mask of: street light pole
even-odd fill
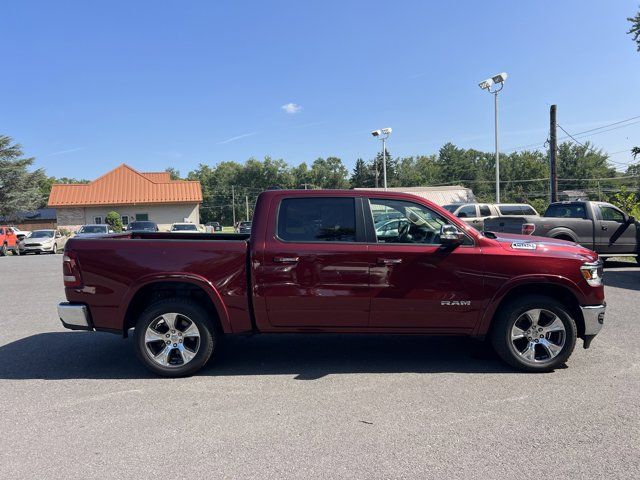
[[[382,139],[383,155],[383,185],[385,192],[387,189],[387,178],[386,157],[386,138],[388,137],[383,137]]]
[[[498,95],[504,86],[504,83],[507,77],[507,74],[503,72],[483,81],[479,84],[480,88],[494,95],[494,105],[495,115],[494,119],[495,135],[495,152],[496,174],[496,203],[500,203],[500,183],[499,160],[499,137],[498,122],[499,116],[498,99]],[[492,91],[492,86],[496,87]]]
[[[500,178],[499,155],[499,147],[498,112],[498,94],[500,90],[494,91],[495,122],[495,152],[496,174],[496,203],[500,203]]]

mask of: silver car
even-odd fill
[[[37,230],[32,232],[30,236],[22,240],[19,245],[20,254],[35,253],[35,254],[46,253],[50,253],[55,254],[63,251],[67,238],[58,231],[56,230]]]

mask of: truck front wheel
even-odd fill
[[[171,298],[155,302],[142,313],[135,327],[135,346],[138,357],[147,368],[158,375],[169,377],[180,377],[192,375],[206,364],[212,354],[216,344],[216,333],[206,311],[196,302],[189,299],[177,298]]]
[[[561,303],[549,297],[534,295],[529,295],[510,301],[502,307],[498,314],[492,329],[491,338],[494,349],[503,360],[512,366],[524,371],[535,372],[549,372],[562,365],[567,361],[574,349],[576,341],[577,331],[575,322]]]

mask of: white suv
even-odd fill
[[[476,203],[455,203],[442,206],[444,208],[473,227],[481,231],[484,229],[484,219],[491,217],[497,217],[510,215],[539,216],[538,212],[530,205],[526,204],[512,204],[502,203],[498,204]]]

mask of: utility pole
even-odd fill
[[[234,228],[236,223],[235,208],[235,196],[234,185],[231,186],[232,192],[232,214],[233,222]]]
[[[248,197],[249,196],[245,195],[246,213],[246,221],[249,221],[249,208]]]
[[[550,159],[550,202],[558,202],[558,193],[557,170],[556,158],[557,150],[557,134],[556,111],[557,105],[551,105],[550,110],[550,135],[549,139]]]
[[[383,185],[385,192],[387,189],[387,180],[386,159],[386,138],[384,135],[382,139],[383,155]]]

